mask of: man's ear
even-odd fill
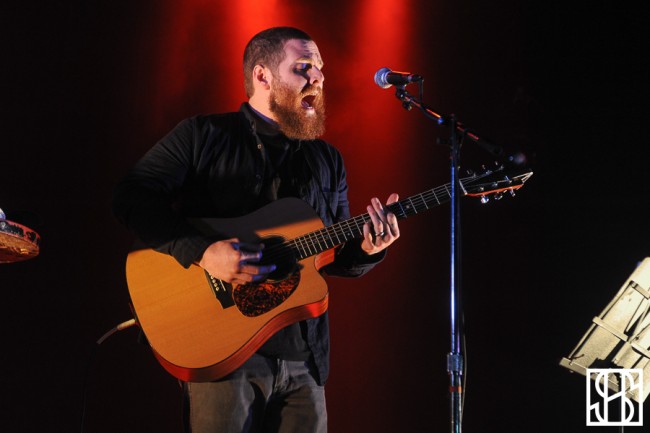
[[[253,78],[254,86],[257,87],[259,86],[267,91],[270,87],[270,82],[273,78],[269,69],[262,65],[256,65],[253,69]]]

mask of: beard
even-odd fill
[[[279,126],[280,131],[290,139],[311,140],[318,138],[325,132],[325,106],[323,93],[321,88],[315,88],[309,85],[300,92],[296,92],[283,82],[275,79],[275,85],[270,94],[269,109],[275,115],[275,119]]]

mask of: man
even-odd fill
[[[275,268],[273,264],[259,264],[264,252],[260,245],[246,245],[226,233],[208,238],[186,221],[187,217],[240,217],[280,198],[299,197],[311,205],[326,225],[349,218],[346,175],[340,152],[318,138],[324,131],[323,62],[316,44],[305,32],[294,28],[278,27],[258,33],[247,45],[244,55],[245,85],[249,101],[243,104],[239,112],[195,117],[181,123],[146,154],[118,186],[114,201],[115,215],[144,242],[162,252],[173,255],[181,265],[188,267],[197,264],[214,277],[234,285],[264,280]],[[327,312],[320,317],[289,325],[276,333],[237,370],[223,378],[211,382],[183,384],[187,405],[186,420],[193,433],[262,432],[326,432],[324,388],[329,369],[329,341]],[[322,274],[355,277],[364,274],[383,258],[386,248],[400,236],[396,216],[385,212],[379,200],[374,197],[367,209],[372,220],[363,226],[363,239],[349,241],[336,251],[334,261],[321,270]],[[398,201],[397,194],[391,194],[387,203]]]

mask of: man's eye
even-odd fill
[[[296,65],[296,71],[300,72],[304,72],[310,69],[311,68],[311,64],[307,63],[300,63]]]

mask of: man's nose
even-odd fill
[[[312,67],[309,71],[309,83],[312,85],[318,84],[322,85],[324,80],[324,75],[322,71],[318,68],[316,67]]]

